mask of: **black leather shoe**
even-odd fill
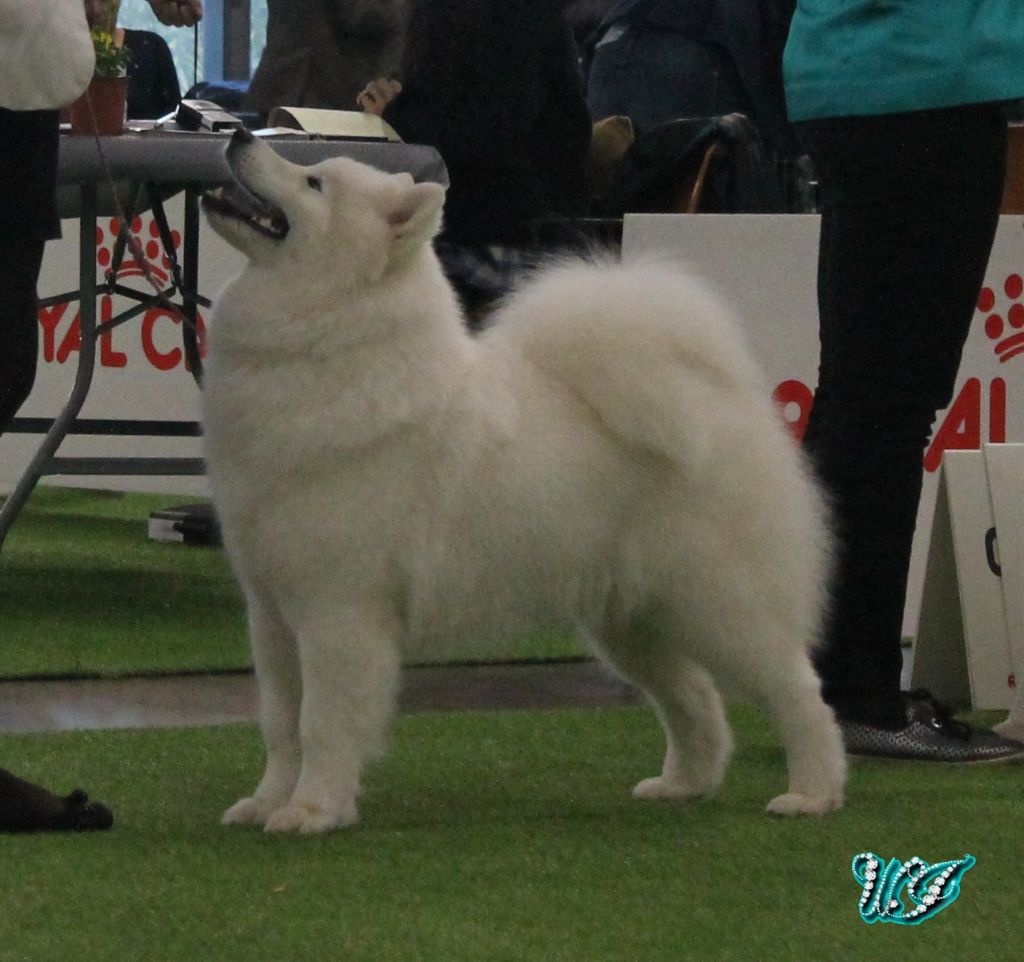
[[[1024,760],[1024,744],[1001,736],[990,730],[973,728],[965,722],[954,719],[948,709],[940,703],[925,689],[904,694],[907,725],[894,730],[854,721],[839,720],[847,752],[852,755],[892,759],[957,763],[991,763]]]
[[[59,796],[41,786],[23,779],[0,767],[0,833],[71,831],[76,832],[99,831],[111,828],[114,818],[109,808],[101,803],[90,800],[87,794],[79,788],[66,796]]]
[[[65,805],[64,811],[56,817],[45,827],[49,830],[83,832],[109,830],[113,824],[113,815],[109,808],[101,803],[90,800],[85,792],[77,789],[64,799]]]

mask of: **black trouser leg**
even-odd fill
[[[1004,180],[1007,124],[996,105],[870,118],[850,118],[801,124],[801,134],[818,171],[823,205],[818,283],[821,348],[819,383],[804,443],[832,497],[838,544],[838,567],[824,645],[817,658],[825,696],[841,716],[894,726],[902,723],[900,637],[912,540],[923,478],[922,459],[937,412],[951,401],[961,355],[992,246]]]
[[[4,276],[0,293],[0,435],[28,396],[34,384],[38,352],[37,283],[45,244],[44,240],[31,239],[16,244],[10,243],[0,244],[0,261],[3,265]]]

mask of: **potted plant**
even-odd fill
[[[71,133],[90,135],[117,135],[123,133],[126,113],[127,69],[131,56],[130,50],[117,42],[115,35],[117,3],[107,0],[101,4],[92,6],[97,10],[95,14],[90,13],[90,33],[92,37],[96,61],[92,80],[84,93],[70,108]]]

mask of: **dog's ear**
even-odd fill
[[[388,223],[392,228],[396,246],[407,247],[419,240],[426,241],[433,237],[440,228],[441,214],[445,197],[445,189],[440,184],[427,182],[413,184],[400,192],[388,213]]]

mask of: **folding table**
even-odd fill
[[[170,436],[197,436],[200,427],[195,422],[78,419],[92,384],[98,335],[133,318],[155,304],[171,302],[183,316],[183,344],[190,371],[198,378],[200,362],[195,323],[198,303],[209,304],[198,292],[199,198],[204,189],[232,180],[224,154],[231,133],[192,133],[154,130],[100,138],[66,135],[61,138],[58,180],[64,216],[79,216],[79,290],[44,300],[43,304],[79,299],[81,342],[74,382],[67,403],[55,419],[15,418],[10,431],[46,435],[0,512],[0,548],[20,511],[42,476],[50,474],[77,475],[202,475],[203,461],[192,458],[69,458],[56,455],[67,434]],[[124,206],[128,219],[145,208],[152,207],[166,257],[171,265],[169,286],[159,294],[141,292],[116,284],[116,272],[126,238],[120,235],[114,250],[114,263],[97,282],[97,216],[118,213],[117,206]],[[292,162],[309,165],[331,157],[350,157],[389,172],[408,172],[418,181],[449,182],[444,164],[435,148],[398,142],[315,139],[286,137],[267,140],[279,154]],[[184,221],[180,264],[173,246],[161,203],[170,194],[184,191]],[[138,303],[98,326],[96,298],[104,293],[119,293]]]

